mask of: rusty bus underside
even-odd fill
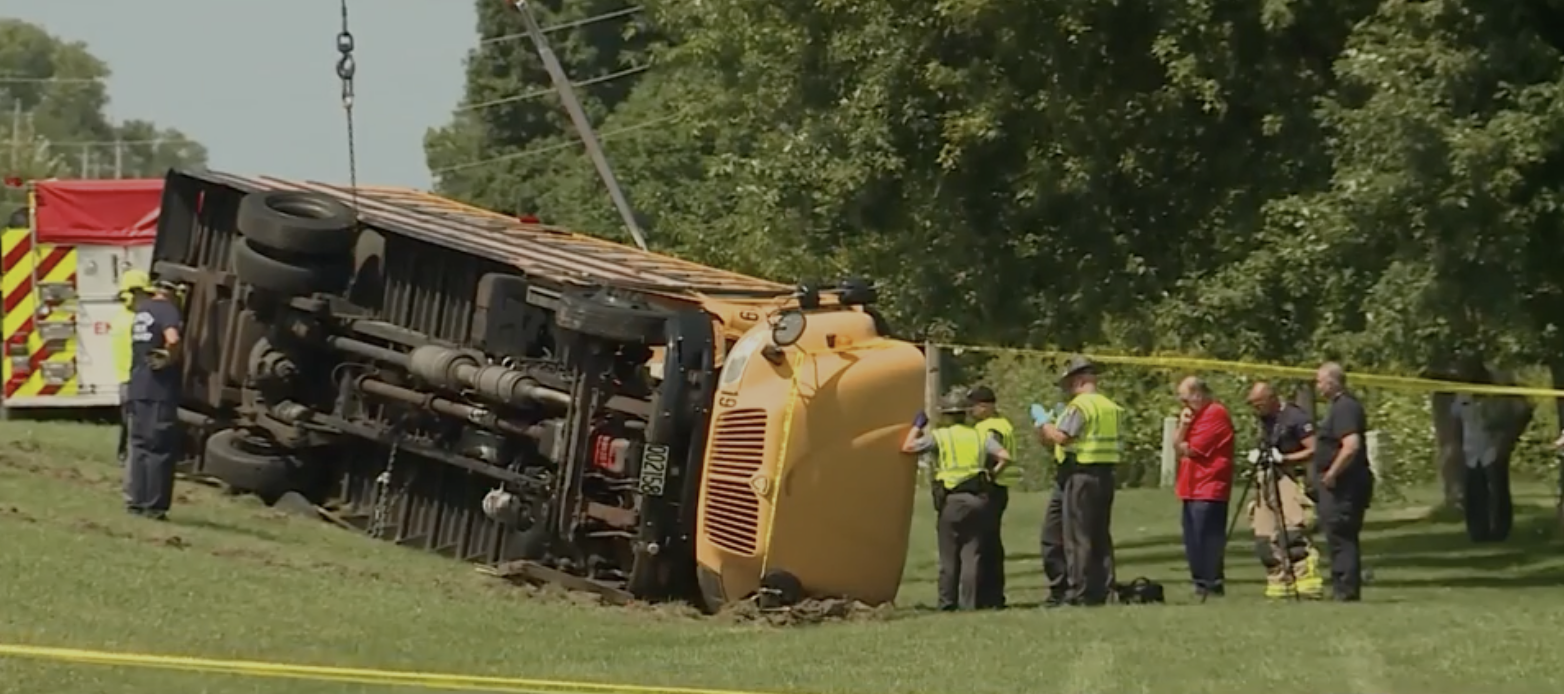
[[[364,530],[376,525],[387,540],[471,562],[511,568],[534,580],[564,581],[622,599],[629,593],[608,583],[581,579],[582,567],[531,562],[533,539],[484,514],[484,496],[498,484],[537,487],[537,481],[513,470],[479,463],[464,451],[482,449],[495,441],[494,431],[445,435],[465,417],[477,422],[483,408],[443,394],[440,423],[397,433],[395,470],[388,473],[389,433],[415,404],[427,410],[439,398],[392,374],[375,383],[375,404],[335,394],[296,395],[311,424],[278,424],[277,405],[264,412],[248,382],[256,331],[286,326],[250,326],[231,258],[239,236],[231,220],[244,193],[271,190],[302,190],[322,194],[357,208],[364,231],[354,252],[356,273],[343,296],[292,297],[288,305],[305,312],[338,311],[341,335],[324,336],[322,345],[357,345],[355,354],[378,358],[376,350],[403,355],[424,346],[471,350],[486,337],[489,357],[501,357],[557,397],[581,385],[558,366],[557,347],[547,339],[548,313],[539,313],[569,287],[624,287],[698,310],[713,303],[744,307],[776,302],[790,287],[504,216],[410,189],[365,187],[359,189],[204,171],[170,172],[155,253],[154,274],[187,284],[185,394],[181,409],[193,472],[204,473],[200,442],[217,430],[261,423],[278,435],[318,441],[316,426],[338,433],[314,455],[318,469],[330,471],[312,500],[330,505],[339,521]],[[526,278],[526,296],[510,308],[481,300],[480,279],[487,275]],[[648,396],[625,393],[606,404],[628,417],[649,416]],[[321,375],[339,391],[338,371],[368,363],[354,356]],[[760,318],[746,309],[743,324]]]

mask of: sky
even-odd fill
[[[349,179],[346,128],[335,69],[341,9],[338,0],[131,0],[0,0],[0,15],[36,23],[62,39],[86,42],[90,51],[109,65],[110,117],[115,120],[138,118],[181,130],[208,148],[210,168],[236,173],[344,183]],[[473,0],[349,0],[350,26],[356,42],[355,137],[360,183],[428,188],[431,182],[421,146],[426,129],[446,123],[463,92],[463,57],[478,41]]]

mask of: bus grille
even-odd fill
[[[705,476],[706,530],[713,543],[727,551],[753,557],[756,551],[759,524],[760,504],[750,485],[750,479],[762,468],[766,441],[767,413],[760,409],[743,409],[725,412],[717,421]]]

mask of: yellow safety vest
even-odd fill
[[[116,315],[111,322],[110,337],[112,341],[114,361],[118,382],[123,384],[129,381],[132,368],[133,352],[131,336],[132,328],[136,312],[130,306],[124,306]]]
[[[974,428],[964,425],[952,425],[937,429],[932,433],[937,443],[938,459],[936,478],[946,489],[952,489],[976,476],[982,472],[986,449],[983,436]]]
[[[991,432],[998,433],[1001,444],[1012,457],[1011,462],[995,477],[995,484],[1008,487],[1020,482],[1022,477],[1021,469],[1015,460],[1016,450],[1013,425],[1009,420],[997,415],[983,420],[976,424],[975,428],[984,439],[988,438]]]
[[[1067,407],[1080,411],[1085,421],[1082,432],[1067,446],[1055,446],[1055,459],[1062,463],[1073,453],[1078,464],[1117,464],[1122,460],[1121,426],[1123,409],[1106,397],[1096,393],[1082,393],[1071,400]]]

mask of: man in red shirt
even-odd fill
[[[1182,528],[1187,560],[1196,596],[1200,600],[1224,594],[1224,571],[1227,517],[1234,469],[1233,455],[1234,445],[1233,426],[1227,409],[1213,398],[1208,385],[1199,377],[1189,376],[1180,382],[1177,394],[1183,406],[1175,442],[1180,459],[1175,491],[1182,502]]]

